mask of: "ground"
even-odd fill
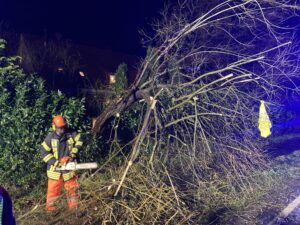
[[[258,202],[255,198],[252,204],[241,212],[234,212],[234,215],[227,214],[225,220],[213,218],[209,224],[236,225],[300,225],[300,207],[296,208],[287,219],[278,219],[278,216],[282,210],[291,202],[300,195],[300,150],[299,141],[300,135],[296,136],[294,135],[291,137],[283,137],[277,138],[275,142],[267,149],[272,149],[270,155],[272,155],[269,160],[269,167],[273,174],[277,174],[278,180],[275,181],[276,185],[270,187],[270,189],[261,196]],[[19,224],[27,224],[29,218],[32,220],[31,225],[54,224],[60,225],[67,224],[77,225],[89,224],[88,219],[94,212],[88,211],[84,212],[88,214],[76,215],[76,213],[68,212],[66,204],[62,204],[64,208],[61,209],[57,215],[45,215],[44,206],[45,198],[43,189],[27,197],[25,202],[28,202],[26,209],[23,208],[16,210],[19,216],[30,213],[27,209],[33,209],[36,204],[42,206],[37,209],[28,217],[19,220]],[[38,202],[36,202],[37,196],[41,196]],[[216,212],[216,214],[225,214],[222,212]],[[227,213],[229,209],[224,209],[225,213]],[[97,206],[92,206],[91,209],[93,209]],[[43,217],[43,221],[39,219]],[[62,223],[62,218],[64,218]]]
[[[272,145],[272,155],[275,155],[270,159],[272,168],[276,171],[281,171],[284,177],[283,177],[282,181],[261,199],[261,206],[259,203],[249,206],[249,208],[245,210],[245,213],[234,217],[235,224],[254,225],[252,224],[261,225],[300,225],[300,205],[290,214],[288,218],[283,219],[278,217],[281,211],[296,198],[300,195],[300,148],[299,135],[294,135],[291,137],[282,137],[278,139],[278,142],[275,141]]]

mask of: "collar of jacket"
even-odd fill
[[[68,139],[69,138],[71,134],[67,131],[61,136],[57,135],[57,134],[54,130],[53,132],[53,136],[60,141],[64,141]]]

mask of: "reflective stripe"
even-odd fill
[[[50,151],[52,149],[46,144],[45,140],[42,144],[43,148],[47,151]]]
[[[56,201],[58,200],[59,196],[57,197],[47,197],[46,205],[49,206],[54,206]]]
[[[58,159],[53,165],[51,165],[49,170],[47,171],[55,171],[55,170],[57,167],[59,163]]]
[[[60,161],[56,161],[54,165],[52,165],[56,168],[58,166],[59,162]]]
[[[69,145],[70,144],[73,144],[74,142],[73,138],[71,136],[68,140]]]
[[[78,149],[77,148],[73,148],[71,152],[72,153],[77,154],[78,153]]]
[[[80,134],[77,134],[75,138],[75,142],[78,142],[81,136]]]
[[[67,199],[69,203],[72,202],[77,203],[78,199],[76,196],[71,196],[73,197],[67,197]]]
[[[61,173],[48,170],[47,173],[48,178],[54,179],[55,180],[59,180],[59,179],[61,175]]]
[[[49,200],[53,201],[57,200],[59,197],[59,196],[55,197],[47,197],[47,201],[51,201]]]
[[[56,196],[58,197],[47,197],[47,201],[46,202],[47,206],[51,206],[55,205],[55,203],[58,199],[60,196]]]
[[[57,145],[58,141],[57,139],[51,139],[51,143],[54,155],[55,158],[58,159],[58,143]]]
[[[68,140],[68,145],[69,151],[71,151],[73,147],[74,143],[74,141],[72,137],[71,136]]]
[[[64,181],[67,181],[71,179],[75,176],[75,172],[73,171],[63,174],[63,177]]]
[[[43,160],[43,161],[47,163],[52,157],[53,159],[53,154],[50,153],[44,157]]]
[[[46,205],[49,206],[54,206],[55,205],[55,201],[51,202],[47,202]]]
[[[83,144],[83,142],[81,141],[77,141],[75,145],[78,146],[82,146]]]
[[[57,146],[58,140],[57,139],[51,139],[52,148],[56,148],[57,150]]]

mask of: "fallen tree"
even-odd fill
[[[198,1],[179,1],[179,7],[166,9],[163,14],[163,20],[155,24],[156,36],[147,40],[156,46],[149,49],[148,54],[143,63],[136,79],[130,88],[124,93],[123,97],[116,100],[97,118],[94,133],[99,134],[107,120],[116,115],[121,113],[137,101],[143,99],[153,112],[150,117],[149,109],[144,115],[144,125],[137,136],[127,168],[131,165],[141,150],[146,151],[147,147],[142,147],[140,142],[146,137],[147,143],[151,143],[151,156],[148,162],[152,163],[154,158],[165,163],[171,155],[184,154],[193,162],[198,158],[202,160],[199,164],[201,168],[193,169],[193,174],[199,179],[207,175],[206,169],[216,170],[227,176],[233,172],[231,183],[236,183],[237,176],[245,175],[250,171],[264,164],[261,146],[254,142],[257,138],[257,110],[261,99],[273,104],[279,103],[289,94],[298,93],[298,45],[293,38],[294,29],[285,25],[288,19],[292,20],[297,16],[293,13],[299,8],[290,2],[280,1],[234,1],[228,0],[217,5],[215,1],[206,5]],[[157,101],[156,107],[152,104]],[[184,171],[184,167],[179,170]]]

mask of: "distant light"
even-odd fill
[[[61,73],[65,71],[64,70],[62,67],[58,67],[57,70],[60,74]]]
[[[115,84],[116,82],[116,76],[114,75],[110,75],[109,78],[109,83],[111,84]]]
[[[84,72],[83,71],[79,71],[79,75],[82,77],[85,77],[86,76]]]

